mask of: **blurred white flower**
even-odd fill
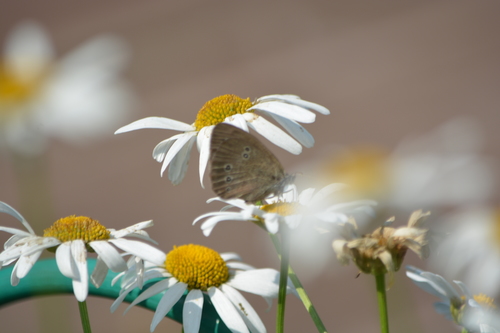
[[[327,181],[341,182],[349,185],[350,194],[355,198],[368,197],[378,201],[380,207],[400,208],[410,210],[417,208],[431,209],[437,206],[455,206],[467,203],[484,201],[491,195],[494,185],[491,166],[489,162],[480,152],[481,137],[480,130],[475,122],[470,119],[457,118],[424,135],[405,139],[391,154],[380,148],[368,147],[347,149],[339,152],[322,164],[319,177],[322,182]]]
[[[217,212],[211,212],[198,217],[194,220],[193,224],[201,220],[207,218],[200,226],[205,236],[209,236],[215,226],[222,221],[252,221],[263,225],[267,231],[274,234],[278,232],[280,225],[286,225],[292,229],[296,229],[303,220],[308,220],[307,222],[313,224],[313,220],[317,220],[329,223],[336,223],[348,221],[348,215],[357,212],[372,213],[376,202],[369,200],[360,200],[349,202],[337,202],[333,196],[345,187],[343,184],[330,184],[317,191],[313,188],[309,188],[298,194],[295,185],[289,185],[289,190],[278,196],[270,199],[268,204],[256,205],[248,203],[241,199],[233,199],[225,200],[218,198],[209,199],[209,202],[219,200],[229,205],[223,211]],[[235,208],[239,211],[226,211],[231,208]]]
[[[445,236],[439,242],[435,255],[430,258],[430,263],[433,268],[447,277],[458,277],[474,290],[480,290],[490,295],[498,295],[500,291],[500,239],[500,211],[485,207],[468,207],[444,216],[436,224],[440,226],[439,232]]]
[[[33,155],[43,152],[47,145],[48,137],[55,137],[72,142],[85,142],[109,131],[117,126],[130,111],[133,103],[130,87],[120,77],[129,57],[127,47],[121,39],[104,35],[91,39],[59,60],[55,60],[53,47],[48,36],[41,26],[28,20],[16,26],[7,36],[4,46],[4,51],[0,58],[0,143],[21,154]]]
[[[495,333],[500,333],[500,316],[496,311],[496,307],[492,299],[483,294],[475,295],[471,294],[465,284],[460,281],[453,281],[459,288],[462,293],[458,293],[454,287],[442,277],[436,274],[418,269],[412,266],[407,266],[407,276],[418,286],[425,291],[440,298],[441,302],[434,303],[435,311],[445,316],[448,320],[452,320],[458,325],[464,328],[466,332]]]

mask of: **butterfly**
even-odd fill
[[[224,123],[220,123],[213,128],[210,144],[210,176],[213,191],[223,199],[231,199],[238,198],[252,203],[263,201],[266,197],[283,193],[285,186],[293,182],[294,176],[285,173],[284,169],[279,161],[260,141],[250,134],[234,126]]]

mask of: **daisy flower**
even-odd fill
[[[481,140],[481,130],[477,123],[469,119],[460,118],[454,119],[423,135],[407,138],[392,152],[380,147],[369,146],[340,149],[328,161],[322,161],[318,172],[320,181],[339,182],[350,185],[347,192],[353,198],[369,197],[378,201],[381,207],[394,207],[406,209],[416,207],[457,206],[469,203],[485,201],[492,194],[494,187],[492,168],[487,158],[482,155],[480,150]]]
[[[209,199],[208,202],[218,200],[230,205],[220,212],[213,212],[202,215],[195,219],[193,223],[194,224],[201,220],[206,219],[200,226],[205,236],[209,236],[213,229],[219,222],[228,220],[239,221],[250,221],[263,225],[268,232],[275,234],[279,229],[279,224],[285,224],[292,229],[296,228],[300,224],[302,220],[313,218],[325,222],[336,223],[348,220],[348,214],[358,211],[362,211],[371,213],[371,206],[376,205],[375,201],[367,200],[361,200],[349,202],[338,202],[332,203],[332,195],[344,188],[344,184],[331,184],[318,191],[313,188],[308,188],[297,195],[297,191],[295,186],[289,186],[290,189],[278,197],[271,198],[269,204],[259,205],[248,203],[240,199],[235,199],[225,200],[218,198]],[[235,208],[239,211],[226,211],[231,208]]]
[[[128,58],[128,51],[122,40],[109,36],[101,36],[93,39],[56,61],[52,44],[46,32],[37,24],[29,21],[17,25],[6,37],[3,54],[0,58],[0,143],[17,152],[26,155],[40,154],[46,148],[48,137],[56,137],[71,142],[84,142],[106,133],[122,121],[131,108],[131,90],[120,77]]]
[[[222,122],[230,123],[248,132],[250,127],[276,145],[294,154],[299,154],[302,149],[301,144],[307,147],[312,147],[314,143],[313,136],[298,123],[311,123],[315,121],[315,115],[311,110],[327,115],[330,111],[322,106],[311,102],[305,101],[294,95],[270,95],[259,98],[254,102],[250,102],[250,98],[243,99],[235,95],[228,94],[217,97],[205,103],[197,115],[195,122],[191,125],[172,119],[160,117],[150,117],[138,120],[117,130],[115,134],[146,128],[154,128],[180,131],[184,133],[175,135],[159,143],[153,150],[153,158],[162,164],[161,175],[169,166],[168,178],[175,185],[180,183],[185,175],[190,156],[190,152],[195,141],[200,154],[199,167],[200,182],[203,188],[203,178],[209,158],[210,144],[210,137],[214,126]],[[255,111],[272,118],[290,133],[295,139],[257,113]]]
[[[483,294],[475,295],[471,294],[465,284],[460,281],[453,281],[459,287],[460,293],[448,282],[442,277],[436,274],[418,269],[408,265],[406,275],[419,287],[425,291],[442,299],[434,304],[435,310],[439,313],[445,316],[448,320],[452,320],[457,324],[469,332],[494,333],[500,332],[500,318],[492,299]]]
[[[17,260],[11,276],[11,284],[14,286],[18,284],[21,278],[25,277],[45,249],[55,251],[56,262],[61,273],[72,280],[74,293],[78,301],[82,302],[86,299],[88,292],[87,252],[96,252],[98,256],[95,268],[90,277],[93,284],[98,287],[102,284],[109,268],[114,272],[120,272],[127,269],[126,263],[117,248],[127,253],[156,263],[162,255],[161,251],[141,241],[125,239],[124,237],[133,237],[148,241],[153,241],[143,229],[153,225],[152,221],[141,222],[121,230],[107,229],[96,220],[83,216],[71,216],[60,219],[44,231],[44,236],[37,236],[27,221],[14,208],[0,201],[0,212],[6,213],[16,218],[23,224],[27,231],[0,226],[0,230],[12,234],[5,244],[4,249],[0,254],[0,262],[5,266]]]
[[[265,326],[253,308],[238,290],[249,292],[264,297],[270,306],[272,298],[276,298],[278,294],[279,274],[275,269],[256,269],[239,261],[239,256],[234,253],[219,253],[209,248],[199,245],[190,244],[176,247],[164,256],[164,262],[160,265],[146,265],[144,269],[137,269],[134,264],[124,275],[120,297],[110,306],[113,313],[131,291],[152,279],[163,278],[142,292],[130,305],[126,311],[135,305],[163,291],[164,293],[155,312],[150,328],[151,333],[182,296],[187,292],[183,307],[183,331],[187,333],[195,333],[199,331],[204,303],[204,294],[208,296],[215,309],[227,327],[233,332],[266,332]],[[288,285],[288,292],[292,292],[293,288]]]
[[[498,281],[500,280],[500,210],[484,206],[477,206],[473,207],[464,207],[456,212],[450,213],[442,217],[439,224],[439,232],[445,235],[439,242],[436,255],[431,258],[431,266],[443,273],[444,277],[458,277],[474,290],[481,290],[490,295],[498,295],[500,288]]]
[[[408,249],[412,250],[420,257],[427,257],[429,250],[427,236],[428,229],[423,228],[425,219],[431,214],[429,212],[424,213],[420,210],[412,213],[409,219],[407,227],[402,227],[397,229],[389,226],[393,223],[394,217],[385,222],[383,226],[378,228],[370,234],[360,236],[354,219],[348,221],[339,225],[339,235],[344,239],[338,239],[334,241],[332,245],[339,261],[343,264],[347,265],[351,259],[363,273],[375,275],[398,271],[400,267]]]

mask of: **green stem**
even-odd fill
[[[88,313],[86,301],[82,301],[84,302],[78,302],[80,315],[82,324],[83,332],[86,333],[90,333],[92,332]]]
[[[284,333],[284,323],[285,309],[287,289],[289,260],[290,246],[289,231],[287,227],[283,227],[281,231],[281,239],[282,239],[280,252],[281,256],[280,277],[279,286],[278,305],[276,323],[276,333]]]
[[[379,309],[380,323],[381,333],[389,333],[388,317],[387,306],[386,294],[385,279],[385,274],[376,274],[375,276],[376,280],[376,284],[378,304]]]
[[[290,265],[288,265],[288,273],[291,280],[298,294],[306,309],[314,323],[319,333],[326,333],[327,331],[320,317],[311,301],[301,283],[299,279]],[[276,235],[270,234],[271,239],[279,256],[281,260],[280,250],[281,246],[278,238]]]

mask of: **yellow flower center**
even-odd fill
[[[473,295],[474,300],[484,309],[493,310],[497,309],[496,308],[496,306],[494,303],[494,299],[484,294]]]
[[[219,253],[209,248],[199,245],[189,244],[176,247],[167,254],[167,258],[165,264],[166,269],[179,281],[187,284],[189,290],[196,289],[207,291],[209,287],[213,286],[217,287],[226,282],[229,278],[229,270]]]
[[[194,125],[198,131],[207,126],[215,125],[224,121],[228,117],[237,114],[242,114],[249,111],[247,110],[252,106],[252,102],[250,102],[250,98],[243,99],[235,95],[227,94],[215,98],[205,103],[205,104],[198,113]]]
[[[296,214],[297,210],[297,205],[295,204],[284,202],[276,202],[278,203],[269,204],[261,206],[260,209],[269,213],[274,213],[278,214],[282,216],[287,216],[291,215]]]
[[[58,239],[62,242],[65,242],[80,239],[87,243],[98,240],[105,240],[110,238],[110,232],[96,220],[83,216],[78,216],[72,215],[58,220],[50,227],[44,230],[44,237],[54,237]]]
[[[11,112],[20,104],[25,102],[34,96],[38,90],[41,78],[34,78],[31,80],[22,80],[8,71],[5,67],[0,64],[0,120]]]
[[[329,182],[336,182],[348,184],[349,186],[345,191],[357,198],[362,197],[379,197],[385,195],[388,189],[388,177],[386,164],[387,160],[387,153],[377,148],[371,147],[360,147],[339,155],[327,162],[320,171]]]

